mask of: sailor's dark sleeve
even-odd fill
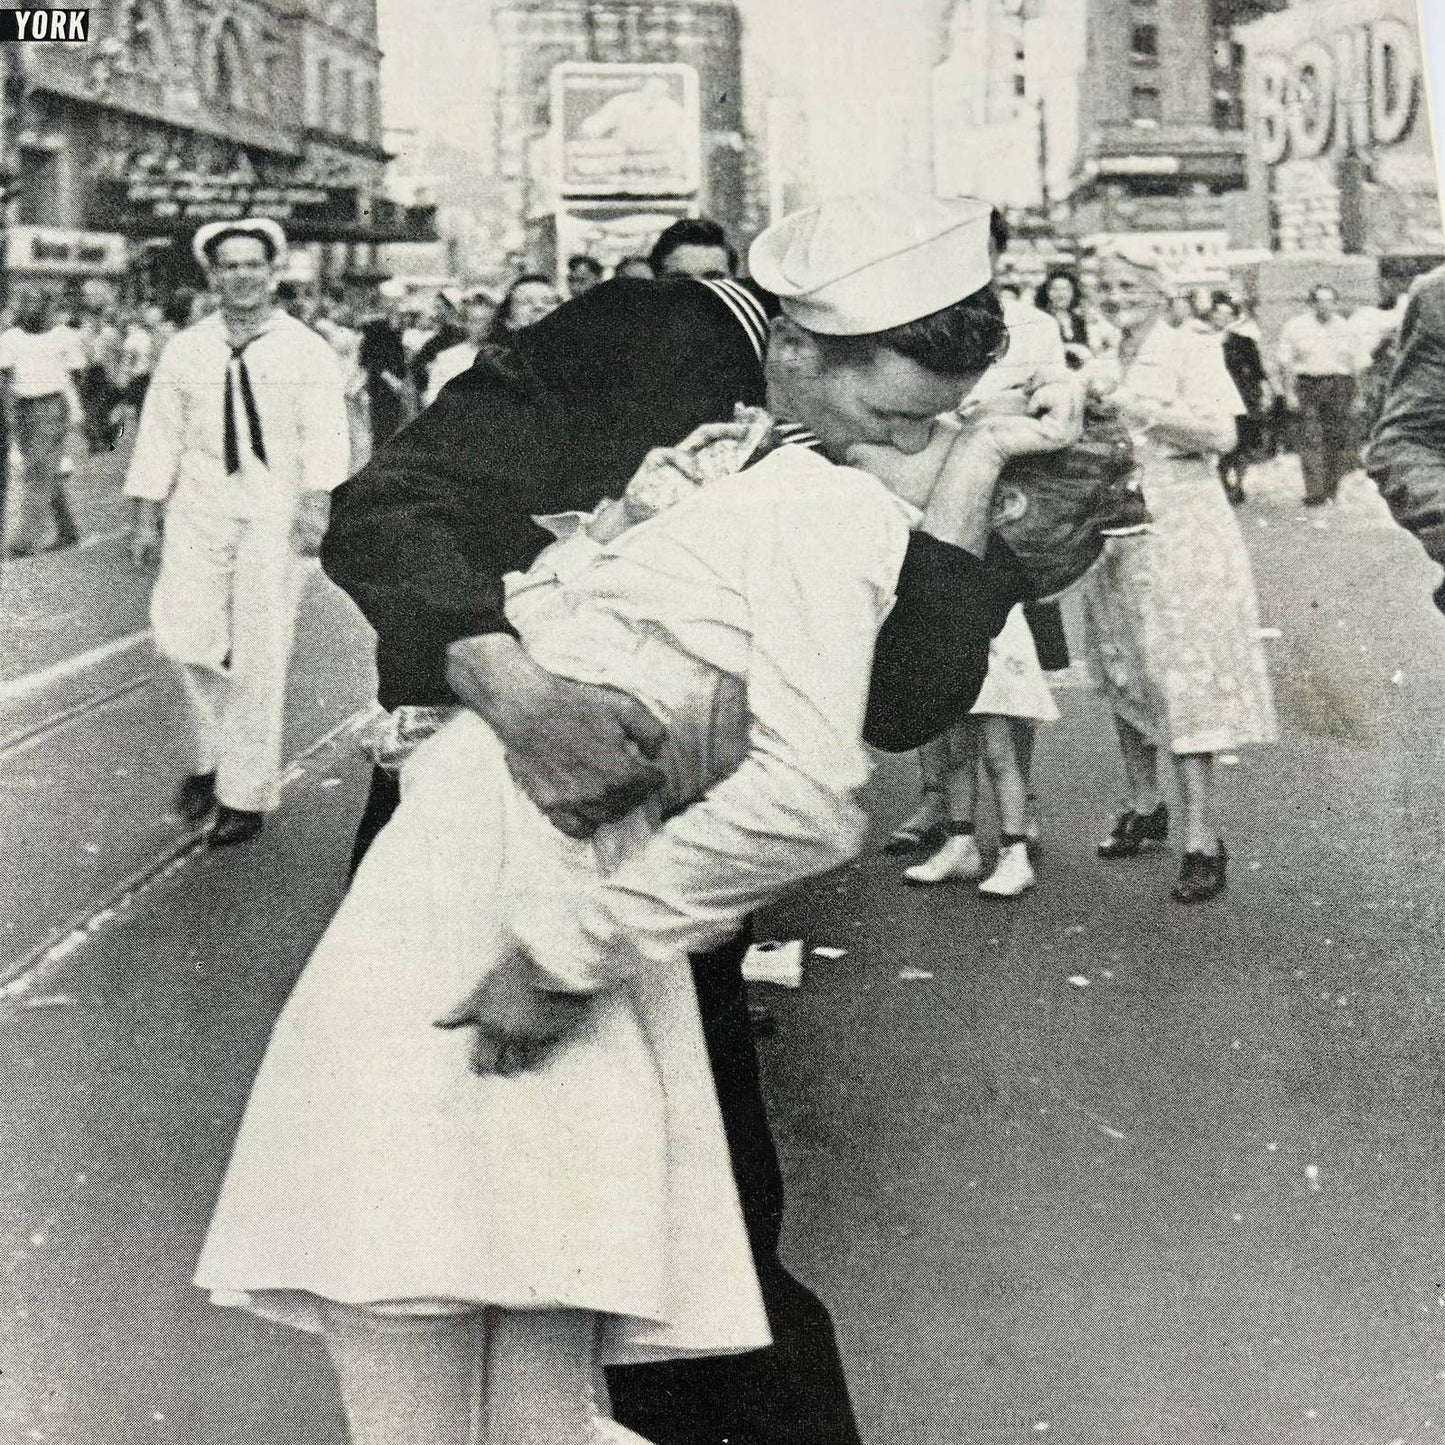
[[[377,662],[382,706],[451,702],[445,676],[447,645],[461,637],[509,629],[504,613],[503,573],[527,567],[548,538],[530,519],[539,514],[586,508],[621,489],[650,447],[675,443],[701,422],[726,419],[735,401],[755,401],[761,374],[744,334],[703,285],[608,281],[519,333],[503,348],[484,348],[471,368],[450,382],[420,416],[380,446],[366,466],[334,494],[332,521],[320,555],[326,572],[358,605],[377,633]]]
[[[975,703],[988,668],[990,641],[1002,628],[1011,607],[1024,598],[1018,571],[1005,546],[994,539],[984,560],[920,531],[911,535],[897,587],[897,602],[882,627],[876,646],[864,735],[869,744],[887,752],[909,751],[938,736]]]
[[[332,520],[320,554],[327,574],[354,599],[376,632],[381,704],[451,702],[445,676],[447,646],[460,637],[509,629],[503,611],[502,573],[526,564],[538,548],[540,535],[530,520],[535,478],[546,474],[555,448],[556,430],[545,393],[531,385],[503,352],[486,357],[450,386],[419,417],[379,448],[367,465],[334,494]]]

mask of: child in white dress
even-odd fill
[[[935,884],[951,879],[975,879],[984,871],[974,830],[979,790],[980,760],[993,788],[1000,822],[1000,846],[994,869],[978,887],[981,894],[998,897],[1018,896],[1036,883],[1029,855],[1028,787],[1017,752],[1013,719],[1037,723],[1057,720],[1058,710],[1039,664],[1036,649],[1021,607],[1015,606],[990,648],[989,668],[980,694],[970,713],[936,741],[919,750],[925,793],[940,793],[946,801],[947,816],[940,845],[928,859],[905,870],[904,879],[913,884]]]

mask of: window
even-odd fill
[[[246,99],[245,68],[240,33],[234,22],[228,20],[219,30],[214,47],[212,95],[220,107],[238,109],[244,106]]]
[[[1149,124],[1157,124],[1162,118],[1161,91],[1155,86],[1134,86],[1131,91],[1130,106],[1130,119],[1136,123]]]
[[[367,79],[362,81],[360,92],[361,98],[359,139],[374,140],[377,134],[376,97],[376,86],[374,81]]]
[[[1158,25],[1151,23],[1135,23],[1132,28],[1131,47],[1131,58],[1135,60],[1157,61],[1159,54],[1159,44]]]
[[[1013,80],[1014,96],[1021,98],[1025,97],[1027,93],[1026,78],[1024,74],[1015,74]]]

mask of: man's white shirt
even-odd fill
[[[90,363],[78,333],[68,326],[55,326],[42,333],[32,333],[13,326],[0,335],[0,371],[11,372],[11,387],[15,397],[30,398],[69,393],[72,385],[72,373],[84,371]]]
[[[221,313],[217,312],[175,335],[162,351],[145,401],[125,488],[127,495],[239,519],[289,513],[302,490],[333,490],[345,480],[349,469],[349,438],[341,366],[328,341],[298,321],[277,310],[244,350],[267,460],[263,464],[252,450],[244,403],[233,381],[232,403],[241,462],[240,472],[228,475],[224,458],[224,406],[232,349]]]

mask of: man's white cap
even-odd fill
[[[276,265],[284,265],[287,253],[287,241],[284,229],[274,220],[263,216],[209,222],[198,229],[192,241],[193,254],[198,263],[208,268],[211,263],[205,251],[223,237],[234,235],[247,236],[268,241],[273,251],[273,260]]]
[[[993,279],[989,248],[991,204],[975,198],[942,199],[918,193],[884,190],[845,194],[789,216],[760,234],[749,251],[751,277],[778,296],[784,313],[810,331],[828,335],[860,335],[885,331],[935,313],[979,291]]]

